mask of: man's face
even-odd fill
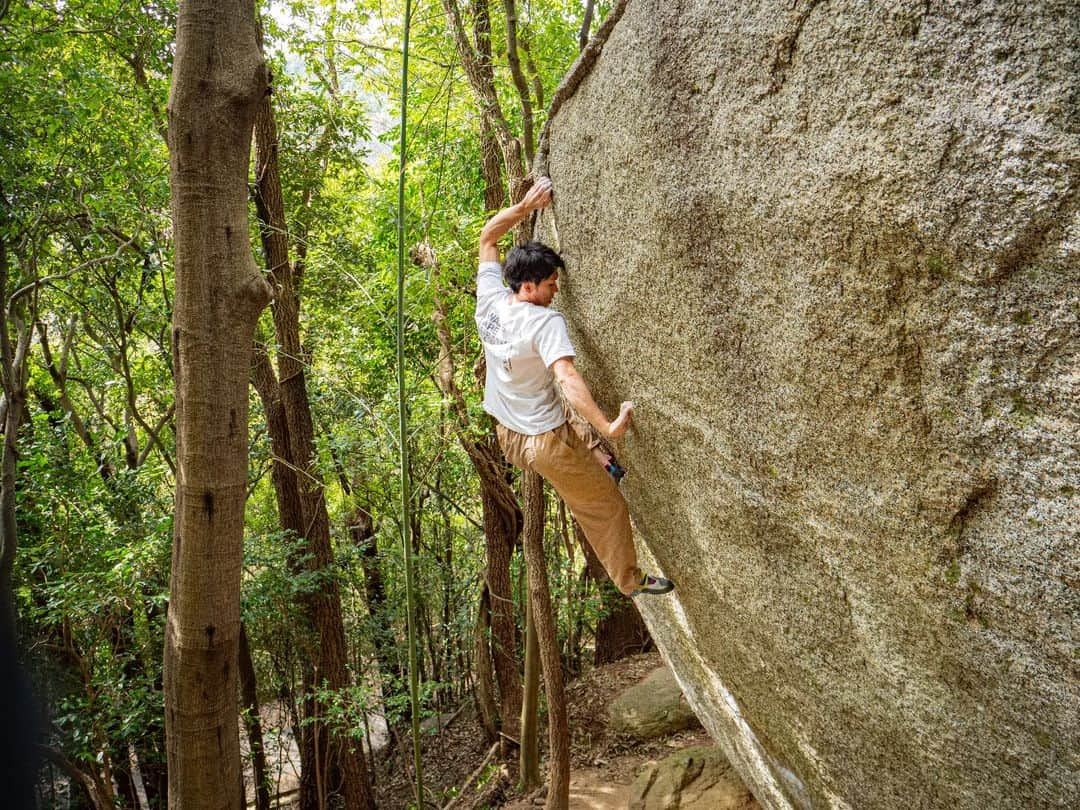
[[[525,293],[527,302],[546,307],[550,306],[555,295],[558,291],[558,270],[537,284],[530,282],[523,282],[522,289]]]

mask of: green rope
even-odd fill
[[[414,566],[411,541],[409,536],[411,500],[409,466],[404,354],[405,220],[405,179],[409,37],[411,18],[411,0],[406,0],[402,54],[400,135],[397,215],[398,233],[397,304],[397,319],[396,330],[400,479],[401,483],[401,540],[404,553],[407,614],[410,698],[415,778],[416,807],[420,810],[424,807],[420,731],[420,708],[416,632]]]

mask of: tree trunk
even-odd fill
[[[98,778],[82,770],[59,750],[48,746],[39,745],[38,750],[43,758],[60,769],[68,778],[73,786],[79,785],[94,810],[113,810],[115,803]]]
[[[542,477],[527,470],[523,475],[522,487],[526,525],[523,535],[523,544],[528,576],[528,596],[533,611],[548,703],[549,755],[550,783],[545,807],[549,810],[567,810],[569,798],[569,738],[566,701],[562,673],[562,668],[554,622],[543,545],[544,494]]]
[[[540,671],[539,648],[536,633],[535,618],[531,602],[526,600],[526,644],[521,725],[520,774],[523,790],[527,793],[540,786],[538,735],[538,706]],[[530,528],[536,525],[535,520],[526,517],[526,521]],[[526,538],[525,543],[534,542]]]
[[[147,798],[152,808],[166,808],[168,793],[167,747],[163,717],[158,717],[136,743],[136,752]],[[146,618],[147,626],[154,627],[162,609],[155,600],[150,598],[152,587],[144,582],[143,593],[146,606]],[[162,685],[160,673],[154,683],[154,688],[160,692]]]
[[[2,461],[0,461],[0,541],[0,641],[5,642],[5,649],[13,649],[16,630],[16,616],[12,577],[18,538],[15,504],[16,498],[15,488],[17,455],[17,438],[23,415],[26,397],[25,385],[17,379],[20,373],[11,363],[4,361],[4,385],[7,408],[3,430]],[[7,326],[6,322],[0,326],[6,334]],[[5,333],[3,340],[9,342]]]
[[[257,43],[253,3],[246,0],[181,0],[169,111],[170,178],[175,255],[175,298],[172,339],[177,431],[177,480],[170,593],[164,656],[164,686],[170,808],[177,810],[243,807],[238,727],[237,678],[243,526],[247,475],[248,378],[252,340],[258,316],[271,295],[253,260],[248,239],[247,181],[252,129],[257,106],[267,90],[267,71]]]
[[[487,118],[503,156],[509,188],[511,203],[521,199],[524,193],[525,164],[520,141],[513,136],[501,107],[495,86],[490,47],[490,15],[486,0],[477,0],[473,3],[474,25],[476,36],[476,51],[471,45],[466,34],[457,0],[442,0],[450,31],[455,43],[463,69],[476,97],[480,113]]]
[[[35,323],[38,332],[43,362],[56,388],[59,406],[70,422],[74,431],[83,442],[88,451],[98,459],[98,473],[107,484],[115,473],[107,456],[101,449],[72,402],[67,385],[67,376],[64,359],[58,362],[54,359],[48,337],[48,330],[44,322],[39,319]],[[62,332],[63,342],[62,357],[66,355],[75,334],[76,325],[74,317],[70,323],[66,336]]]
[[[513,80],[521,104],[523,140],[526,161],[530,163],[533,159],[535,150],[532,101],[528,84],[521,67],[518,49],[518,36],[516,0],[504,0],[504,5],[507,35],[507,58]]]
[[[514,618],[510,574],[510,564],[513,548],[518,531],[516,517],[506,514],[488,489],[482,485],[481,491],[486,549],[486,579],[491,597],[492,656],[500,697],[501,732],[515,742],[519,740],[519,719],[522,694],[517,649],[517,628]]]
[[[595,0],[586,0],[586,6],[578,38],[579,42],[579,51],[584,50],[588,42],[594,12]]]
[[[472,430],[466,400],[456,382],[452,339],[446,321],[446,310],[438,280],[438,266],[433,254],[423,259],[432,270],[436,294],[434,316],[440,349],[436,380],[456,417],[455,431],[480,480],[486,553],[485,579],[491,599],[491,635],[492,659],[499,688],[501,729],[504,736],[517,742],[520,717],[521,687],[517,651],[517,628],[514,620],[510,578],[510,561],[522,524],[522,516],[507,477],[508,467],[502,456],[493,427],[480,437]]]
[[[287,535],[287,542],[294,543],[303,538],[304,526],[299,490],[292,462],[288,425],[277,379],[264,345],[258,341],[255,345],[251,373],[251,383],[260,397],[271,445],[272,457],[271,476],[279,517],[279,523]],[[295,737],[300,755],[302,785],[305,773],[313,783],[317,765],[313,730],[310,724],[299,723]],[[305,696],[314,678],[314,642],[310,641],[297,650],[301,669],[302,691]],[[303,571],[303,552],[299,547],[293,547],[288,557],[289,571],[296,576]],[[308,627],[300,636],[308,640],[313,634]],[[305,610],[305,618],[311,620]]]
[[[591,577],[587,567],[579,574],[576,592],[576,598],[579,603],[572,612],[570,621],[571,627],[567,644],[567,665],[569,672],[573,675],[579,674],[582,669],[581,661],[582,657],[582,642],[585,620],[585,612],[581,604],[588,598],[588,585]]]
[[[475,694],[478,712],[488,743],[495,741],[498,735],[497,723],[498,714],[493,695],[493,676],[490,649],[490,596],[486,583],[482,585],[481,596],[478,606],[474,637],[475,679]]]
[[[244,721],[248,737],[254,777],[256,810],[270,810],[269,780],[261,724],[256,676],[245,626],[241,622],[239,645],[239,673],[244,713]]]
[[[337,796],[350,808],[374,808],[374,800],[362,751],[343,731],[331,730],[320,720],[331,712],[315,696],[316,690],[339,691],[350,687],[351,679],[347,667],[348,654],[342,619],[339,582],[332,574],[334,561],[323,481],[314,450],[314,427],[305,385],[304,354],[300,339],[298,281],[289,260],[287,231],[277,158],[278,139],[269,95],[261,101],[256,119],[256,207],[260,219],[263,251],[277,293],[272,313],[277,341],[279,392],[288,430],[289,459],[299,494],[308,568],[326,575],[321,587],[301,596],[302,607],[317,637],[312,683],[305,683],[304,713],[307,727],[314,738],[316,753],[303,762],[301,784],[301,808],[308,810],[321,807],[330,796]]]
[[[360,550],[360,562],[364,577],[365,599],[369,617],[368,630],[379,670],[384,701],[392,697],[394,685],[402,682],[406,674],[401,670],[396,653],[396,642],[386,604],[385,588],[379,559],[373,520],[369,512],[360,506],[356,506],[350,518],[349,531],[351,542]]]
[[[485,210],[489,212],[496,212],[504,206],[506,199],[506,193],[502,173],[502,161],[497,140],[490,124],[485,116],[479,116],[480,126],[481,169],[485,184]]]
[[[5,241],[0,233],[0,377],[4,398],[3,441],[0,453],[0,648],[15,650],[16,616],[12,577],[18,540],[16,513],[16,476],[18,432],[23,420],[27,395],[27,360],[30,342],[29,323],[19,315],[19,303],[9,298],[9,265]],[[6,214],[0,211],[0,225],[6,225]]]
[[[455,703],[456,693],[455,684],[460,684],[464,676],[463,672],[454,672],[455,659],[453,647],[456,640],[453,633],[453,589],[457,578],[454,567],[453,534],[446,498],[439,497],[439,511],[441,519],[442,543],[440,550],[439,569],[442,580],[443,591],[441,625],[441,650],[445,668],[448,686],[445,692],[450,704]],[[450,440],[446,430],[445,420],[442,420],[441,441],[444,446]],[[440,493],[443,489],[441,468],[436,478],[436,487]],[[440,690],[440,695],[444,694],[444,690]]]

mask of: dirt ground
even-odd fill
[[[626,810],[630,786],[639,771],[650,761],[661,759],[682,748],[711,742],[701,728],[679,733],[663,739],[642,743],[617,737],[607,729],[607,708],[617,694],[663,664],[658,654],[652,653],[629,658],[591,670],[566,686],[571,730],[571,810]],[[477,769],[489,750],[481,728],[470,708],[460,714],[447,728],[424,741],[424,781],[437,799],[440,808],[449,802],[449,789],[459,787]],[[516,763],[495,763],[487,767],[479,780],[455,806],[455,810],[521,810],[540,806],[516,791]],[[376,788],[380,808],[403,810],[411,804],[411,767],[396,751],[381,758]],[[541,730],[541,745],[546,748],[546,728]]]

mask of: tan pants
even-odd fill
[[[498,424],[497,432],[501,447],[508,461],[521,469],[530,469],[538,473],[555,488],[581,526],[588,541],[616,586],[626,595],[640,585],[641,572],[638,566],[627,506],[615,482],[592,455],[589,445],[568,421],[556,429],[534,436],[523,435]]]

